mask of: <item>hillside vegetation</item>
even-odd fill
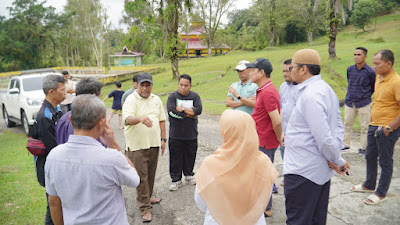
[[[217,56],[209,58],[200,58],[180,60],[179,65],[180,74],[188,74],[192,76],[192,90],[199,93],[203,101],[203,108],[205,112],[213,114],[220,114],[226,109],[225,102],[227,94],[228,88],[232,83],[238,81],[237,73],[232,70],[240,60],[247,60],[251,62],[260,57],[268,58],[271,62],[274,68],[271,76],[273,84],[278,88],[284,82],[282,72],[282,66],[285,59],[291,58],[296,51],[303,48],[311,48],[316,50],[320,53],[322,62],[322,70],[321,74],[324,80],[331,85],[336,92],[340,100],[345,98],[347,86],[346,73],[346,68],[354,63],[353,56],[355,48],[361,46],[365,47],[369,50],[367,61],[368,64],[372,66],[372,59],[374,54],[381,49],[391,49],[395,54],[395,69],[400,72],[400,12],[376,18],[376,29],[374,24],[367,28],[365,33],[355,29],[353,26],[346,26],[339,33],[336,45],[338,59],[334,60],[328,60],[328,37],[321,37],[315,40],[313,46],[310,46],[306,43],[286,45],[285,46],[268,48],[256,52],[234,51],[224,56]],[[165,105],[169,93],[177,90],[177,81],[172,79],[172,75],[169,62],[159,62],[151,65],[165,68],[165,72],[159,73],[153,77],[154,81],[153,93],[160,95]],[[114,85],[109,85],[103,88],[103,96],[109,93],[114,89]],[[125,81],[122,86],[123,90],[128,90],[132,85],[132,81]],[[106,105],[111,106],[111,100],[108,100]]]

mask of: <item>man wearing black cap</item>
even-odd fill
[[[74,96],[73,94],[75,93],[75,82],[69,80],[69,75],[68,71],[63,71],[62,74],[65,80],[65,86],[66,96],[64,101],[60,103],[60,107],[64,115],[65,114],[71,110],[71,106]]]
[[[166,140],[165,123],[166,117],[163,104],[161,100],[158,96],[151,93],[153,85],[152,76],[148,73],[142,73],[138,75],[138,89],[128,96],[123,107],[123,121],[125,121],[125,127],[124,131],[126,144],[126,154],[133,163],[138,172],[141,181],[137,189],[137,200],[142,216],[142,222],[150,222],[152,219],[152,204],[158,203],[162,200],[159,198],[152,198],[153,189],[157,165],[160,145],[162,156],[164,153]]]
[[[264,58],[259,58],[253,63],[245,64],[251,70],[250,74],[252,82],[257,84],[258,88],[257,91],[256,102],[252,116],[256,123],[256,128],[259,138],[259,150],[269,156],[273,163],[275,152],[281,142],[282,130],[282,118],[280,114],[280,97],[278,91],[272,83],[270,76],[273,70],[273,68],[269,60]],[[272,196],[265,212],[265,216],[272,216]]]

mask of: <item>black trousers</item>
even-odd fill
[[[182,171],[185,176],[194,176],[193,170],[195,162],[198,144],[197,139],[191,140],[181,140],[169,138],[168,144],[169,142],[170,175],[172,182],[176,182],[182,179]]]
[[[289,225],[325,225],[327,220],[327,213],[329,198],[330,184],[330,180],[323,185],[319,185],[299,175],[289,174],[283,176],[285,183],[284,188],[285,202],[287,219],[286,224]]]

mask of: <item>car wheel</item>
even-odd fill
[[[23,126],[25,134],[29,137],[32,135],[32,126],[29,125],[27,117],[25,112],[23,111],[21,115],[22,122],[22,126]]]
[[[9,127],[13,127],[17,124],[16,123],[9,120],[9,116],[7,112],[5,107],[3,105],[3,117],[8,128]]]

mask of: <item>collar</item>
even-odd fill
[[[379,82],[381,83],[382,82],[386,82],[390,80],[395,74],[397,74],[395,70],[393,68],[393,70],[390,74],[385,77],[383,78],[385,79],[379,79],[378,77]]]
[[[367,67],[367,63],[365,62],[363,66],[363,68],[362,66],[359,70],[364,69],[368,68]],[[358,69],[357,64],[354,64],[355,68],[358,70]]]
[[[62,111],[59,105],[58,104],[56,108],[53,107],[53,106],[50,102],[45,99],[44,98],[43,104],[48,108],[49,108],[53,115],[54,114],[55,114],[61,111]]]
[[[322,75],[315,75],[306,80],[302,83],[297,85],[298,86],[298,90],[300,90],[306,87],[307,85],[316,81],[318,81],[322,79],[321,76]]]
[[[133,92],[133,94],[137,99],[142,100],[146,100],[150,99],[154,97],[154,94],[152,93],[151,92],[149,98],[147,98],[147,99],[140,96],[136,90]]]
[[[70,135],[68,141],[68,143],[75,143],[89,145],[94,145],[98,147],[104,148],[104,146],[99,142],[95,139],[94,138],[89,136],[75,135]]]
[[[257,92],[261,91],[262,90],[273,83],[272,82],[271,80],[269,81],[259,88],[258,87]]]
[[[243,84],[241,80],[237,82],[239,83],[237,84],[243,85],[241,86],[250,85],[252,83],[250,78],[246,83]]]

